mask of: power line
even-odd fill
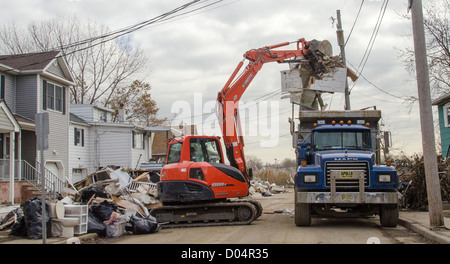
[[[362,7],[364,3],[364,0],[362,0],[361,4],[358,11],[354,22],[352,26],[349,34],[346,41],[345,40],[344,47],[345,47],[351,36],[354,28],[356,24],[361,11]]]
[[[82,48],[76,49],[63,55],[65,56],[102,44],[139,30],[150,25],[163,22],[188,14],[192,13],[197,11],[211,6],[225,0],[219,0],[182,13],[178,13],[188,8],[210,1],[211,0],[195,0],[188,3],[178,7],[170,11],[156,17],[150,19],[128,27],[121,29],[99,36],[91,38],[55,48],[56,49],[66,49],[83,45],[88,45]],[[92,43],[99,40],[102,40],[96,43],[92,44]]]
[[[360,63],[357,70],[361,74],[367,62],[374,44],[380,28],[382,20],[383,20],[386,9],[389,2],[389,0],[384,0],[382,5],[380,11],[378,18],[370,39]]]
[[[389,0],[384,0],[380,9],[379,15],[370,39],[363,56],[357,69],[356,70],[357,74],[365,79],[373,86],[379,90],[394,97],[401,99],[403,99],[395,95],[389,93],[383,90],[372,83],[366,78],[362,75],[362,71],[363,71],[367,62],[371,52],[377,36],[383,19],[386,11]],[[351,92],[355,86],[357,82],[356,80],[353,85],[350,89],[349,91]],[[356,67],[354,66],[350,63],[354,68]]]
[[[386,91],[380,88],[365,77],[361,72],[357,72],[357,73],[359,77],[363,77],[367,82],[375,88],[384,93],[388,95],[398,99],[405,100],[405,97],[398,96],[389,92]],[[347,60],[345,61],[350,64],[353,68],[355,68],[351,62]],[[355,85],[353,85],[352,90],[354,86]]]
[[[211,0],[194,0],[178,7],[170,11],[158,16],[130,26],[117,30],[109,32],[105,34],[66,44],[51,48],[54,50],[61,50],[62,54],[56,58],[67,56],[72,54],[78,52],[85,50],[90,49],[96,46],[110,41],[121,37],[139,30],[150,25],[157,23],[166,22],[177,17],[183,16],[200,10],[209,7],[225,0],[217,0],[211,3],[204,5],[200,5],[207,2]],[[43,62],[45,61],[39,61],[41,62],[36,62],[21,66],[23,67],[32,66]],[[200,7],[181,13],[180,12],[189,8],[195,7],[196,6]],[[74,49],[67,52],[63,51],[70,49]]]

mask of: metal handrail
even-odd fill
[[[37,190],[41,191],[40,187],[41,183],[40,170],[36,168],[29,163],[25,160],[21,160],[21,172],[16,171],[15,179],[25,180]],[[64,192],[65,182],[55,175],[49,170],[46,168],[44,168],[45,178],[45,190],[53,194],[54,195],[58,192]],[[9,181],[9,159],[2,159],[0,162],[0,168],[2,177],[2,180]],[[18,165],[19,161],[16,159],[16,168],[20,167]],[[39,169],[39,162],[36,162]]]
[[[65,186],[65,181],[62,180],[51,172],[51,171],[46,168],[44,168],[45,178],[45,190],[50,191],[54,194],[58,192],[60,192],[59,193],[63,191]],[[37,168],[40,168],[40,164],[41,163],[37,162],[36,163]],[[39,177],[39,184],[41,183]]]

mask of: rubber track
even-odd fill
[[[163,206],[157,207],[152,209],[150,213],[153,217],[157,210],[163,210],[172,210],[171,211],[180,209],[181,210],[198,207],[198,208],[213,207],[235,207],[246,206],[250,208],[254,217],[246,221],[240,221],[238,220],[234,221],[226,220],[216,221],[212,219],[207,222],[201,221],[195,222],[195,220],[189,222],[167,223],[160,223],[162,228],[177,228],[194,227],[217,226],[245,225],[249,224],[255,220],[260,216],[254,202],[246,201],[236,201],[238,202],[214,203],[203,204],[187,205],[175,205]]]

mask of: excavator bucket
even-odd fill
[[[282,92],[289,93],[281,98],[290,98],[292,103],[296,103],[311,109],[320,109],[324,110],[325,107],[321,101],[320,95],[325,92],[331,93],[340,92],[344,93],[346,78],[350,76],[353,81],[357,80],[356,74],[345,66],[341,61],[340,56],[333,56],[332,47],[331,43],[326,40],[310,40],[308,51],[304,57],[305,61],[300,63],[290,64],[290,70],[281,71]]]

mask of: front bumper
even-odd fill
[[[362,193],[356,192],[302,192],[297,191],[295,195],[296,195],[296,203],[319,204],[397,204],[399,199],[398,198],[398,192],[366,192]]]

